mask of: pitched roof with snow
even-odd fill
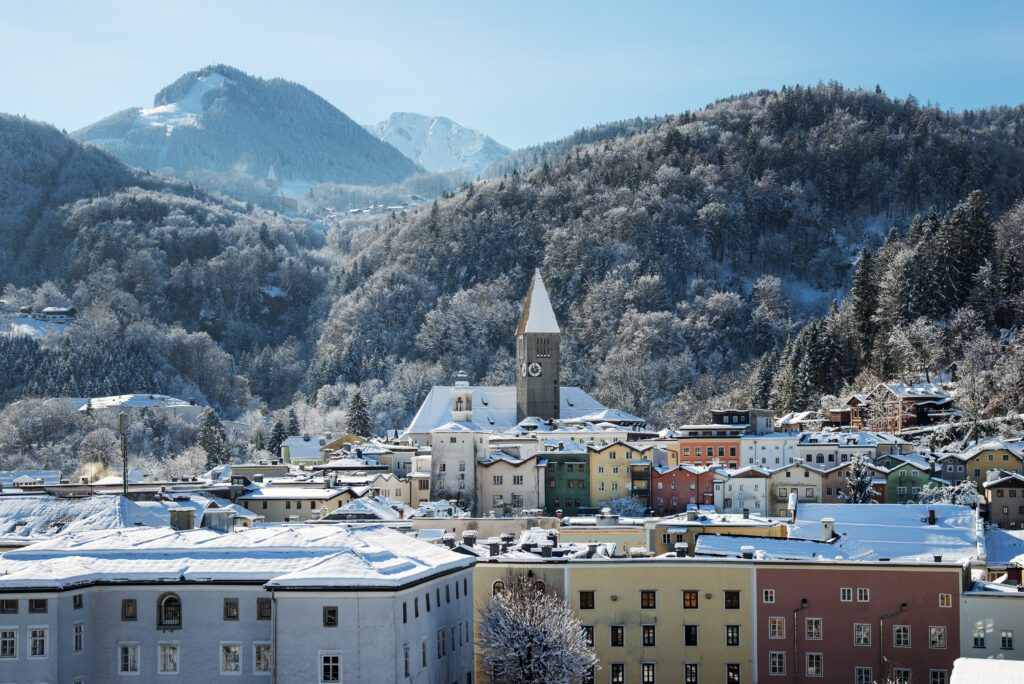
[[[68,532],[79,532],[144,526],[159,527],[168,525],[168,519],[160,514],[121,496],[99,495],[77,498],[62,498],[45,495],[0,497],[0,545],[22,545]]]
[[[556,317],[539,269],[537,269],[528,291],[517,327],[516,336],[526,333],[543,333],[556,334],[561,332]]]

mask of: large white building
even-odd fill
[[[469,682],[473,666],[472,558],[380,526],[352,528],[342,525],[278,525],[232,532],[143,528],[68,534],[4,555],[0,563],[0,681],[72,684],[121,681],[124,676],[136,682],[400,682]]]

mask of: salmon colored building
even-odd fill
[[[960,649],[960,594],[963,580],[960,565],[948,563],[894,563],[818,562],[813,564],[760,562],[756,570],[756,659],[759,682],[848,682],[864,684],[887,681],[906,684],[947,684]]]
[[[679,465],[710,466],[716,462],[725,467],[739,468],[741,436],[748,427],[744,425],[731,426],[718,424],[686,425],[677,429],[681,436],[679,440]]]
[[[685,511],[689,504],[708,506],[714,505],[714,486],[716,470],[682,465],[669,468],[654,468],[652,474],[652,487],[651,506],[655,516],[671,515]]]

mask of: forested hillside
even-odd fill
[[[349,257],[311,367],[306,394],[324,408],[338,404],[356,383],[372,398],[379,429],[401,427],[429,383],[446,381],[461,367],[479,382],[512,382],[511,329],[532,268],[541,267],[563,324],[563,382],[589,388],[606,402],[666,424],[701,415],[709,403],[746,402],[754,361],[775,349],[780,358],[802,320],[813,319],[850,285],[852,267],[863,245],[877,250],[894,225],[901,236],[918,212],[946,211],[980,189],[972,205],[998,217],[1024,195],[1024,112],[1019,108],[957,114],[831,84],[733,98],[609,140],[574,148],[565,158],[472,187],[413,214],[391,219],[374,230],[340,236],[336,243]],[[850,365],[798,401],[776,400],[778,406],[809,402],[853,379],[860,366]]]

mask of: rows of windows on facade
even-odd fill
[[[775,589],[764,589],[761,593],[761,603],[766,605],[768,640],[786,641],[787,637],[787,617],[770,614],[776,602]],[[826,621],[822,616],[802,617],[802,636],[806,642],[824,641]],[[891,647],[899,649],[912,649],[914,645],[911,624],[891,624]],[[804,675],[814,677],[825,677],[824,652],[809,651],[803,654]],[[872,598],[868,587],[839,587],[840,602],[870,603]],[[857,647],[872,646],[873,623],[854,623],[851,645]],[[942,650],[948,648],[947,625],[928,626],[928,648]],[[700,623],[683,623],[683,647],[699,647],[706,644],[702,637]],[[637,645],[627,643],[625,625],[609,625],[607,645],[612,648],[627,648]],[[787,651],[773,650],[769,652],[769,675],[787,675]],[[682,590],[681,607],[684,612],[698,610],[703,605],[700,590]],[[720,603],[712,606],[726,610],[741,610],[741,590],[725,590]],[[657,624],[640,624],[640,646],[645,648],[657,647]],[[741,647],[741,625],[726,624],[721,638],[726,647]],[[875,671],[871,665],[854,668],[854,684],[876,684]],[[700,684],[701,663],[683,663],[683,684]],[[640,590],[639,607],[641,611],[657,609],[657,590]],[[579,610],[596,610],[595,591],[581,589],[578,593]],[[739,684],[742,680],[742,663],[726,663],[725,680],[728,684]],[[914,681],[912,668],[894,667],[891,680],[895,684],[910,684]],[[640,680],[643,684],[655,684],[657,663],[641,663]],[[609,663],[611,683],[622,684],[626,681],[626,664]],[[927,684],[948,684],[950,674],[944,669],[930,669]],[[1001,649],[1013,650],[1013,630],[1000,630]],[[597,647],[594,625],[583,625],[584,635],[588,647]],[[951,609],[953,605],[952,593],[943,593],[937,595],[938,607]],[[985,629],[974,631],[974,648],[986,648]],[[504,590],[504,582],[498,581],[491,587],[494,594]],[[704,592],[705,601],[714,601],[714,594]],[[589,682],[594,681],[592,672]]]
[[[176,593],[168,592],[158,598],[156,608],[156,627],[170,637],[157,643],[156,670],[158,674],[179,674],[180,643],[169,636],[183,627],[182,601]],[[411,614],[408,601],[402,603],[403,624],[419,618],[421,604],[425,613],[453,601],[470,600],[468,579],[445,584],[443,594],[440,587],[424,592],[422,605],[419,596],[413,598]],[[472,646],[469,621],[437,630],[436,657],[441,660],[451,651]],[[217,648],[220,671],[224,675],[242,674],[245,644],[241,642],[219,642],[211,647]],[[141,643],[136,642],[117,643],[117,672],[123,675],[141,674],[144,663]],[[28,644],[26,658],[49,658],[49,626],[29,626],[25,631]],[[341,652],[319,652],[320,683],[342,682]],[[250,644],[253,674],[271,674],[273,649],[271,642],[255,641]],[[20,628],[0,627],[0,659],[19,659]],[[122,622],[136,622],[139,618],[138,599],[121,599],[120,618]],[[239,621],[242,617],[239,598],[223,598],[223,621]],[[255,619],[261,621],[273,619],[273,603],[271,597],[258,597],[255,602]],[[324,604],[321,617],[323,628],[338,628],[340,624],[338,606]],[[84,653],[86,646],[85,621],[73,623],[73,653]],[[49,599],[27,599],[27,609],[30,614],[44,615],[49,613]],[[14,615],[21,611],[21,601],[17,599],[0,599],[0,614]],[[411,678],[414,669],[410,644],[404,645],[404,675]],[[428,667],[428,644],[423,640],[420,646],[422,668]],[[78,610],[84,607],[84,594],[77,594],[72,597],[72,609]],[[472,684],[472,674],[467,672],[466,683]],[[84,684],[84,678],[77,678],[74,684]]]

